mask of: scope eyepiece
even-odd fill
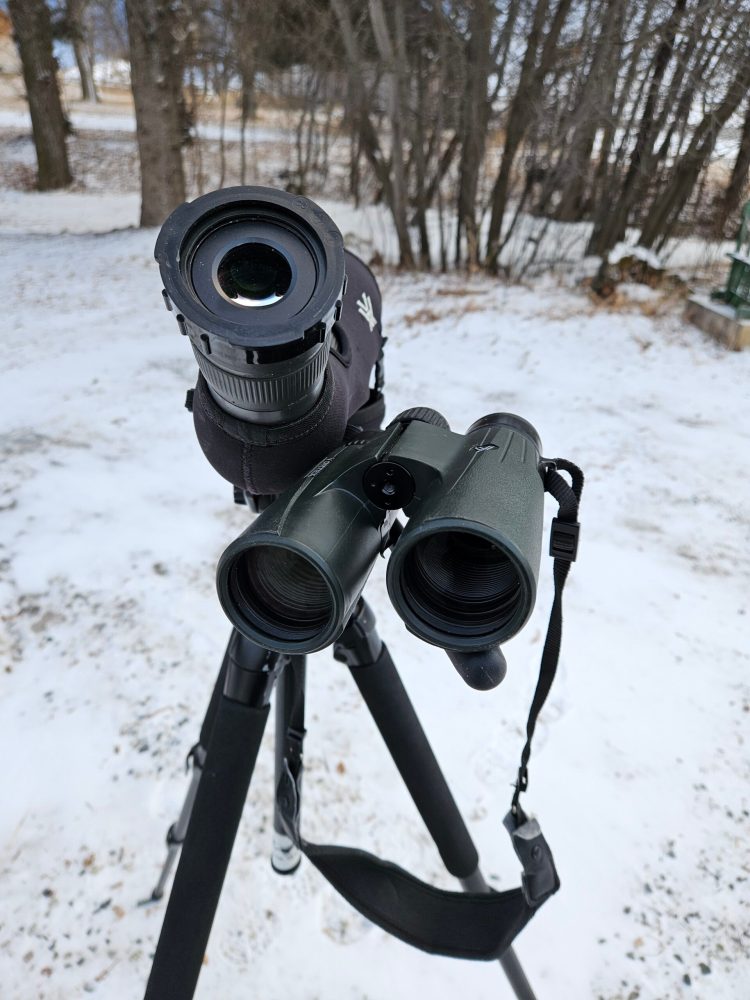
[[[168,303],[177,310],[179,327],[188,335],[199,367],[218,406],[234,416],[258,424],[274,425],[291,421],[310,410],[322,392],[334,323],[340,314],[345,281],[343,237],[329,216],[309,199],[267,187],[237,187],[209,193],[177,208],[163,225],[155,249]]]

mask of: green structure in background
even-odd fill
[[[713,299],[720,300],[733,307],[736,311],[736,318],[740,320],[750,319],[750,201],[743,206],[741,225],[734,252],[728,254],[732,262],[727,283],[724,289],[714,291],[711,296]]]

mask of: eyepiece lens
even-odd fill
[[[234,604],[257,630],[273,638],[294,641],[302,641],[315,637],[329,622],[333,613],[331,594],[325,579],[313,563],[296,552],[279,546],[257,545],[249,549],[236,559],[230,574],[229,584],[231,597]]]
[[[521,585],[517,569],[500,547],[482,536],[464,531],[445,531],[432,534],[414,544],[404,560],[402,584],[405,597],[413,613],[424,622],[440,630],[470,636],[488,635],[494,633],[512,620],[521,598]]]
[[[222,258],[217,269],[216,280],[223,295],[235,304],[245,307],[261,307],[274,304],[281,300],[288,291],[292,283],[292,271],[289,262],[282,253],[265,243],[252,242],[233,247]]]

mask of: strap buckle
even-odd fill
[[[575,561],[577,555],[580,527],[579,521],[569,522],[556,517],[552,519],[549,553],[553,558],[569,562]]]
[[[523,867],[522,888],[526,901],[531,908],[535,909],[559,889],[560,883],[551,850],[541,831],[538,820],[525,818],[521,823],[511,810],[506,816],[503,823],[509,834],[515,851]]]

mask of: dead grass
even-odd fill
[[[597,311],[604,311],[612,313],[627,313],[638,312],[649,318],[660,317],[673,312],[680,308],[689,294],[689,289],[685,287],[667,289],[646,299],[640,299],[630,296],[626,290],[616,288],[608,297],[604,298],[589,290],[588,299]]]

